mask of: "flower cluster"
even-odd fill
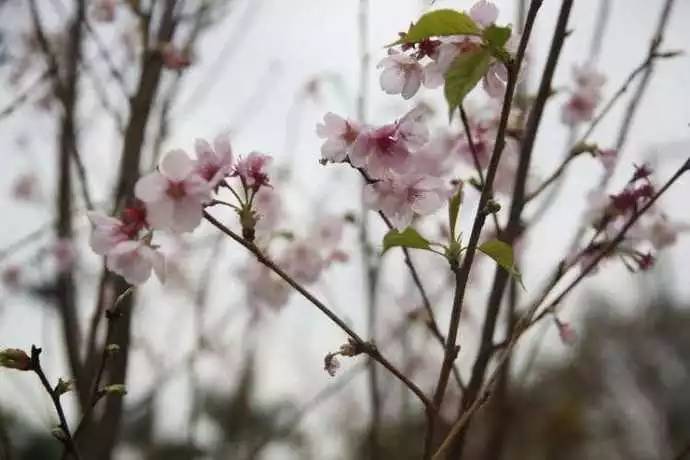
[[[354,122],[328,112],[324,118],[324,123],[317,126],[317,134],[326,140],[322,146],[322,161],[342,162],[348,160],[355,167],[360,169],[371,182],[365,192],[367,203],[374,209],[380,210],[387,214],[398,228],[402,228],[410,224],[414,214],[426,215],[434,212],[441,208],[449,196],[449,187],[437,175],[421,172],[415,167],[429,145],[429,134],[424,119],[424,110],[419,107],[410,111],[399,120],[382,126],[360,126]]]
[[[652,170],[646,165],[636,166],[633,175],[621,192],[612,195],[596,192],[590,194],[590,209],[587,216],[596,231],[594,238],[576,259],[586,267],[608,244],[628,221],[646,205],[655,196],[655,188],[651,180]],[[690,224],[671,221],[667,215],[653,207],[646,212],[626,234],[625,240],[617,247],[615,252],[631,271],[638,270],[647,270],[654,265],[655,257],[653,252],[664,249],[674,244],[680,233],[690,230]]]
[[[278,252],[277,262],[293,279],[302,284],[309,285],[317,282],[325,269],[335,262],[346,262],[350,256],[339,247],[344,233],[344,219],[334,216],[324,216],[313,226],[308,234],[302,237],[296,237],[283,234],[288,241]],[[275,309],[282,307],[288,302],[291,290],[288,285],[268,268],[254,261],[251,261],[245,276],[247,288],[248,303],[256,307],[265,306]]]
[[[594,115],[594,111],[601,100],[601,94],[602,88],[606,81],[606,77],[602,74],[598,72],[589,65],[586,64],[582,66],[575,66],[573,71],[575,83],[574,88],[571,90],[569,98],[562,108],[561,113],[561,119],[563,123],[569,126],[575,126],[581,123],[592,119]]]
[[[146,281],[153,270],[162,282],[165,276],[165,258],[156,245],[152,244],[154,231],[162,231],[179,234],[193,231],[201,223],[204,207],[213,203],[212,195],[222,187],[228,188],[238,200],[238,205],[228,204],[236,210],[239,215],[245,236],[252,236],[261,215],[254,210],[253,201],[270,183],[266,169],[271,157],[254,152],[235,161],[228,139],[224,136],[219,136],[212,145],[200,139],[195,142],[196,158],[192,158],[183,150],[172,150],[163,157],[157,170],[142,177],[137,181],[134,191],[136,198],[132,205],[122,211],[120,218],[111,217],[97,212],[88,213],[94,228],[91,237],[91,248],[98,254],[105,256],[108,269],[122,276],[131,284],[140,284]],[[242,196],[225,180],[232,177],[239,179]]]
[[[459,35],[452,35],[433,39],[427,39],[415,44],[403,44],[400,50],[391,48],[388,56],[379,62],[378,67],[382,69],[380,83],[382,90],[388,94],[399,94],[405,99],[409,99],[415,95],[422,84],[432,90],[444,84],[446,74],[456,59],[463,54],[478,49],[481,45],[481,39],[475,36]],[[482,80],[484,90],[493,98],[501,98],[504,94],[509,72],[503,62],[494,58]],[[490,1],[480,0],[469,10],[469,15],[481,30],[495,23],[498,16],[498,8]],[[515,50],[516,40],[512,36],[506,46],[509,52]]]

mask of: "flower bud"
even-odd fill
[[[115,344],[108,344],[106,347],[106,352],[108,356],[111,356],[116,354],[119,353],[120,349],[119,345]]]
[[[59,378],[58,383],[55,388],[55,393],[59,396],[71,391],[75,388],[74,387],[73,381],[69,380],[64,380],[61,378]]]
[[[62,442],[67,441],[68,437],[64,430],[60,427],[54,427],[51,431],[51,435],[58,440]]]
[[[105,387],[103,390],[104,393],[110,395],[123,396],[127,394],[126,386],[123,384],[113,384]]]
[[[27,371],[31,369],[31,359],[23,350],[17,349],[5,349],[0,352],[0,367],[2,367],[24,371]]]

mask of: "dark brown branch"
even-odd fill
[[[477,149],[472,134],[468,118],[463,106],[460,106],[459,111],[461,120],[472,156],[475,169],[478,174],[480,189],[484,189],[485,180],[481,165],[479,161]],[[492,213],[493,220],[496,234],[499,235],[501,230],[498,220],[497,213]]]
[[[538,316],[533,320],[532,318],[540,305],[535,304],[521,316],[509,341],[497,363],[496,367],[492,373],[480,394],[455,424],[439,449],[434,456],[434,460],[446,460],[454,441],[464,430],[474,413],[488,400],[500,374],[502,368],[507,361],[519,339],[531,326],[535,324],[564,299],[597,265],[602,259],[612,252],[624,239],[628,231],[680,177],[690,170],[690,157],[652,198],[647,204],[634,213],[617,234],[588,265],[584,267],[580,275],[564,289],[558,297]]]
[[[60,394],[57,389],[52,387],[43,370],[40,363],[40,356],[42,349],[32,345],[31,352],[31,369],[40,379],[41,383],[51,399],[58,416],[59,423],[58,427],[60,431],[57,435],[58,439],[64,444],[66,450],[77,460],[81,459],[80,455],[70,431],[60,399]]]
[[[572,6],[574,0],[563,0],[551,43],[551,46],[535,101],[531,108],[522,142],[520,156],[513,191],[508,223],[501,239],[512,245],[522,232],[522,214],[525,204],[525,191],[534,146],[546,103],[551,93],[552,81],[567,33],[567,26]],[[495,330],[502,302],[503,294],[510,276],[507,271],[500,267],[496,267],[491,290],[487,304],[487,311],[482,330],[479,349],[474,362],[467,392],[463,396],[462,412],[472,405],[479,392],[487,369],[493,355],[494,348],[493,343]],[[464,436],[462,432],[457,439],[457,444],[453,449],[456,456],[460,457]]]
[[[480,236],[487,214],[485,208],[492,194],[493,183],[505,144],[506,131],[519,71],[537,13],[542,4],[542,0],[532,0],[525,27],[515,59],[509,67],[509,75],[494,148],[488,168],[484,187],[480,197],[468,245],[465,251],[462,265],[453,267],[456,278],[456,282],[454,299],[446,345],[446,352],[434,395],[434,403],[438,408],[442,403],[451,369],[458,352],[456,344],[458,339],[458,332],[465,292]],[[431,438],[428,433],[427,438]]]

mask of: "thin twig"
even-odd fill
[[[626,224],[622,227],[618,233],[589,264],[584,267],[580,275],[564,289],[558,297],[552,301],[542,314],[531,320],[539,307],[537,303],[522,315],[492,374],[485,385],[481,394],[463,414],[455,424],[439,449],[434,456],[433,460],[441,460],[445,459],[451,448],[455,438],[461,434],[472,416],[488,399],[500,373],[503,366],[512,352],[518,340],[530,327],[538,322],[550,310],[560,303],[597,265],[600,261],[614,250],[624,239],[628,231],[638,220],[682,175],[690,170],[690,157],[653,197],[642,207],[632,215]]]
[[[255,256],[257,260],[275,273],[316,307],[347,334],[355,343],[359,347],[359,351],[368,355],[374,359],[400,380],[415,394],[428,410],[436,412],[435,406],[419,387],[403,374],[381,354],[379,350],[370,342],[365,341],[330,309],[265,255],[256,245],[248,241],[232,231],[204,210],[204,218],[218,229],[244,247]]]
[[[488,168],[484,187],[480,197],[468,245],[465,251],[462,266],[452,268],[456,275],[456,282],[453,306],[447,337],[446,350],[444,360],[434,394],[434,404],[439,407],[442,403],[451,369],[458,352],[456,345],[465,291],[482,229],[487,215],[485,208],[492,193],[492,188],[494,180],[505,144],[505,138],[507,126],[518,74],[537,13],[542,4],[542,0],[532,0],[527,19],[516,57],[509,67],[509,75],[494,148]],[[431,437],[427,432],[427,438]]]
[[[551,93],[552,81],[565,40],[568,34],[567,27],[573,0],[563,0],[556,25],[554,29],[551,45],[536,97],[531,107],[522,141],[519,161],[514,184],[508,222],[501,239],[512,246],[523,231],[522,214],[525,204],[526,185],[537,135],[546,104]],[[495,349],[493,343],[495,330],[501,308],[503,295],[510,276],[502,267],[496,267],[490,294],[487,302],[486,315],[482,329],[479,348],[473,365],[467,392],[464,394],[461,413],[474,402],[478,394]],[[464,431],[457,437],[457,443],[454,447],[454,454],[460,457],[464,438]]]
[[[484,189],[485,180],[481,165],[479,161],[477,149],[472,134],[468,118],[464,107],[461,105],[459,109],[461,120],[472,156],[475,169],[478,174],[480,189]],[[498,220],[497,213],[492,213],[493,220],[496,234],[500,234],[501,228]]]
[[[60,395],[55,387],[53,388],[47,378],[40,364],[40,356],[42,349],[32,345],[31,352],[31,369],[39,378],[44,388],[52,400],[54,407],[58,416],[60,433],[57,435],[59,440],[63,443],[65,447],[73,456],[76,460],[80,460],[81,458],[69,428],[60,399]]]
[[[51,76],[52,73],[50,69],[46,69],[39,75],[25,88],[21,91],[17,93],[13,100],[6,105],[0,112],[0,120],[12,114],[20,107],[28,101],[30,96],[36,94],[40,85]]]

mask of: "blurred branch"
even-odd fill
[[[13,447],[9,434],[7,430],[7,423],[4,414],[0,413],[0,458],[4,460],[14,460],[14,456]]]
[[[497,363],[495,368],[480,394],[466,410],[455,424],[439,449],[434,456],[434,460],[445,460],[452,447],[453,442],[464,430],[472,416],[490,397],[494,387],[503,367],[507,361],[519,339],[532,325],[536,324],[561,302],[597,265],[601,260],[615,249],[624,239],[627,232],[638,220],[681,176],[690,170],[690,157],[652,198],[647,204],[634,213],[618,233],[582,271],[579,276],[566,287],[536,318],[532,319],[541,304],[535,303],[521,316],[509,341]]]
[[[157,94],[163,68],[163,61],[160,53],[150,49],[148,42],[153,10],[141,15],[143,50],[141,58],[141,69],[136,91],[130,102],[130,118],[125,130],[117,180],[113,200],[113,214],[132,196],[134,185],[139,177],[140,160],[150,115]],[[105,409],[102,415],[83,438],[91,443],[94,450],[94,458],[103,458],[110,455],[115,444],[122,416],[123,403],[122,398],[108,398],[106,402]],[[121,318],[117,323],[117,327],[108,328],[105,343],[117,345],[120,351],[117,358],[113,360],[109,374],[112,381],[125,382],[127,377],[131,336],[132,311],[134,306],[134,295],[125,298],[120,305]],[[107,296],[105,292],[112,288],[116,296],[124,293],[128,287],[122,279],[114,277],[104,269],[99,288],[98,300],[93,316],[89,338],[95,336]],[[167,0],[162,6],[162,11],[155,17],[159,20],[155,39],[158,44],[171,42],[175,29],[174,13],[176,4],[176,0]],[[86,368],[90,374],[94,373],[97,360],[94,349],[86,356]]]
[[[68,34],[69,50],[63,73],[64,81],[61,76],[58,58],[51,48],[43,28],[35,0],[30,0],[29,5],[33,27],[40,48],[49,66],[49,73],[52,78],[55,95],[63,107],[63,114],[60,126],[57,178],[56,208],[57,220],[55,228],[57,237],[66,240],[71,240],[73,236],[72,221],[72,190],[70,164],[77,147],[74,121],[79,77],[77,71],[81,57],[81,28],[85,13],[85,5],[83,0],[77,2],[75,15],[70,24]],[[81,335],[76,309],[77,296],[71,268],[58,272],[56,282],[56,299],[62,322],[62,329],[71,370],[76,382],[78,396],[83,408],[85,401],[85,389],[82,377],[82,364],[79,358]],[[84,200],[91,203],[87,192]]]
[[[19,108],[28,101],[29,97],[37,92],[40,85],[46,81],[50,77],[52,72],[50,69],[46,69],[38,76],[25,88],[16,94],[13,100],[4,107],[0,112],[0,120],[11,115]]]
[[[381,259],[376,256],[371,240],[368,209],[365,203],[364,189],[362,186],[360,196],[359,242],[362,259],[366,297],[366,307],[367,329],[370,337],[376,337],[378,322],[378,290],[382,267]],[[367,121],[367,110],[369,91],[370,67],[369,38],[369,13],[370,7],[369,0],[359,0],[358,7],[357,29],[359,38],[358,43],[359,65],[359,86],[356,104],[357,120],[361,125],[365,125]],[[367,457],[374,460],[380,456],[380,434],[382,399],[379,384],[378,369],[374,360],[370,359],[368,363],[368,384],[370,415],[367,437]]]

